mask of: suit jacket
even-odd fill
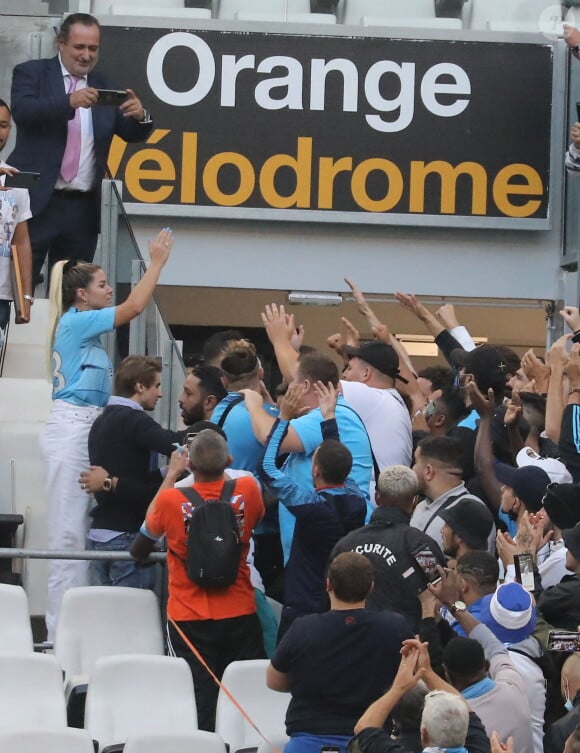
[[[49,201],[59,175],[67,138],[67,123],[74,117],[75,111],[69,104],[69,96],[65,91],[59,57],[48,59],[33,60],[17,65],[13,72],[11,95],[12,116],[17,126],[16,145],[7,162],[20,170],[40,172],[39,184],[30,190],[31,209],[34,216],[42,211]],[[94,137],[95,175],[97,198],[101,179],[105,176],[106,162],[113,135],[117,135],[129,142],[144,141],[152,129],[152,123],[139,123],[131,118],[124,118],[117,107],[97,107],[91,108]],[[117,88],[108,77],[97,71],[92,71],[87,78],[88,86],[98,88]]]

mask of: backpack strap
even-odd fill
[[[435,518],[438,517],[439,513],[449,507],[455,502],[460,499],[466,496],[469,496],[469,492],[465,492],[467,493],[462,493],[449,498],[435,511],[429,519],[426,525],[420,529],[424,533],[425,533]]]
[[[207,501],[192,487],[186,487],[178,489],[193,507],[195,507]],[[224,482],[218,499],[221,501],[229,501],[233,494],[236,483],[235,479],[229,479]]]
[[[358,412],[345,402],[343,402],[339,405],[348,409],[357,416],[364,430],[368,440],[369,444],[373,466],[374,473],[375,477],[375,483],[377,483],[380,474],[380,470],[373,449],[370,437],[363,421]],[[339,438],[340,436],[340,430],[339,432]]]
[[[217,427],[223,428],[226,419],[229,414],[234,407],[244,401],[244,395],[239,395],[230,402],[226,407],[217,422]]]

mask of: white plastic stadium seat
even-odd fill
[[[152,591],[134,588],[95,586],[71,588],[64,595],[55,637],[55,656],[67,677],[89,674],[98,658],[115,654],[141,654],[164,655],[164,648],[160,614],[157,598]]]
[[[159,0],[125,0],[124,5],[129,9],[132,14],[138,14],[139,12],[148,8],[171,8],[184,9],[184,0],[163,0],[163,3]],[[115,0],[93,0],[93,14],[98,16],[111,13],[111,5],[115,5]]]
[[[263,18],[260,20],[283,20],[285,11],[285,0],[219,0],[218,18],[222,20],[234,20],[238,18],[237,14],[243,15],[248,20],[252,20],[248,17],[257,14],[260,16],[268,16],[268,19]],[[293,8],[288,7],[288,12],[305,12],[310,9],[308,5],[307,7]],[[304,0],[294,0],[294,2],[299,2],[305,6]]]
[[[66,728],[66,714],[62,672],[55,658],[50,655],[31,653],[0,654],[0,732],[27,729],[61,730]]]
[[[0,751],[7,753],[95,753],[90,735],[84,730],[78,729],[64,729],[59,731],[42,729],[43,730],[23,730],[11,732],[0,732]]]
[[[127,655],[106,657],[97,660],[89,679],[85,713],[85,727],[93,739],[98,740],[100,750],[110,745],[125,743],[130,736],[135,735],[191,733],[197,731],[197,713],[191,672],[185,660],[171,657]]]
[[[363,17],[402,19],[415,19],[427,21],[435,18],[434,0],[391,0],[387,3],[379,3],[375,0],[347,0],[345,5],[344,24],[359,25]]]
[[[125,745],[123,753],[160,753],[164,750],[168,753],[226,753],[226,748],[224,742],[217,734],[200,730],[189,734],[174,734],[170,733],[154,735],[135,734],[129,737]]]
[[[282,693],[271,690],[266,686],[266,669],[269,662],[265,660],[234,661],[226,668],[221,682],[231,693],[245,710],[253,721],[266,736],[283,734],[285,727],[285,717],[291,694]],[[218,697],[216,716],[216,731],[229,746],[232,753],[238,749],[258,745],[260,741],[258,734],[249,724],[229,698],[220,690]]]
[[[361,25],[366,26],[373,26],[432,29],[459,30],[463,28],[461,19],[445,18],[439,18],[393,17],[386,18],[384,17],[363,16],[361,20]]]
[[[109,12],[112,14],[121,16],[126,15],[150,16],[164,18],[201,19],[212,19],[211,10],[200,8],[185,8],[181,6],[174,7],[162,5],[158,0],[157,4],[153,6],[142,7],[125,4],[112,3]]]
[[[537,33],[562,20],[559,3],[549,0],[471,0],[471,29],[479,29],[525,31],[533,30]]]
[[[330,24],[336,24],[336,17],[331,14],[293,13],[283,14],[285,13],[259,13],[236,11],[235,16],[236,20],[243,21],[270,22],[305,23]]]
[[[28,607],[28,601],[25,591],[19,586],[0,584],[0,652],[34,652],[33,639]]]

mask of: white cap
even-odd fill
[[[516,462],[518,467],[531,466],[536,466],[545,471],[552,483],[573,483],[573,478],[563,462],[555,458],[545,458],[541,456],[530,447],[524,447],[517,453]]]

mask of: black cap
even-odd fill
[[[408,381],[399,374],[399,357],[397,352],[392,346],[382,342],[376,341],[370,341],[362,344],[357,348],[350,346],[343,346],[342,353],[346,355],[350,358],[357,357],[364,361],[382,373],[394,379],[398,379],[407,385]]]
[[[580,520],[580,484],[565,483],[561,484],[552,483],[548,487],[543,501],[543,505],[545,510],[553,524],[558,528],[562,530],[574,527]]]
[[[519,468],[515,468],[498,462],[495,466],[496,476],[500,483],[512,488],[515,495],[521,500],[528,511],[534,513],[538,512],[542,506],[542,500],[545,494],[546,489],[551,482],[550,478],[544,470],[536,466],[526,466]]]
[[[562,534],[566,547],[569,551],[576,561],[580,563],[580,526],[578,525],[563,531]]]
[[[491,532],[493,524],[493,516],[487,507],[483,502],[473,499],[465,499],[439,512],[439,517],[470,547],[477,550],[487,550],[487,540]]]
[[[451,354],[451,360],[457,366],[465,369],[467,373],[473,374],[476,384],[480,391],[486,393],[489,388],[493,388],[496,393],[496,399],[502,397],[505,389],[508,368],[501,356],[500,350],[491,345],[482,345],[469,352],[461,349],[454,349]]]

